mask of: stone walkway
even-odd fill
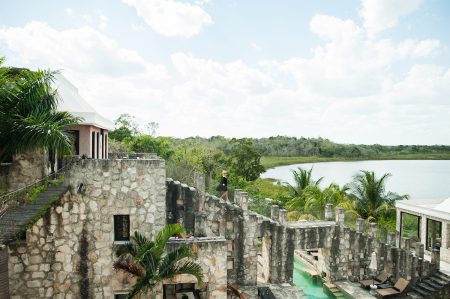
[[[359,284],[360,283],[355,283],[348,281],[338,281],[332,283],[337,286],[343,293],[352,298],[365,299],[372,299],[377,298],[369,293],[369,291],[361,288]]]
[[[262,283],[257,286],[239,286],[239,289],[249,295],[249,299],[258,299],[258,287],[268,287],[276,299],[309,299],[304,293],[302,289],[296,286],[291,285],[287,283],[281,284],[266,284]]]
[[[336,224],[336,222],[334,221],[327,221],[317,220],[315,221],[304,221],[288,222],[286,225],[289,227],[297,228],[312,227],[323,227],[332,226]]]

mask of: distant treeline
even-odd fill
[[[376,144],[372,145],[342,144],[336,143],[324,138],[302,138],[280,136],[265,138],[251,138],[256,149],[263,156],[293,157],[298,156],[334,157],[361,158],[374,158],[388,156],[415,154],[450,154],[450,145],[405,145],[389,146]],[[172,141],[175,143],[208,146],[222,150],[225,154],[229,153],[231,149],[230,140],[222,136],[214,136],[210,138],[193,137],[182,139],[176,139]]]

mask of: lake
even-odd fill
[[[401,195],[405,194],[409,194],[411,199],[442,199],[450,197],[450,160],[379,160],[375,161],[356,161],[334,162],[307,163],[281,166],[270,169],[261,175],[262,178],[274,178],[286,182],[293,183],[293,180],[291,171],[301,167],[305,169],[309,169],[313,166],[313,178],[317,180],[319,177],[324,177],[321,183],[322,187],[327,186],[332,182],[342,185],[351,182],[353,176],[361,170],[365,170],[374,171],[377,177],[381,176],[385,173],[392,173],[391,177],[387,179],[386,190],[395,192]]]

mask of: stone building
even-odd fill
[[[238,285],[256,299],[258,285],[272,286],[292,283],[294,251],[298,249],[319,249],[321,253],[320,270],[328,281],[346,280],[357,281],[371,276],[368,268],[372,251],[377,253],[379,270],[388,272],[395,280],[400,277],[407,278],[413,285],[439,269],[439,252],[435,250],[430,262],[423,258],[423,246],[412,245],[409,239],[401,238],[402,248],[396,247],[397,239],[396,234],[389,234],[386,242],[378,239],[377,225],[373,223],[366,229],[364,220],[358,219],[354,230],[344,225],[345,210],[328,205],[325,212],[326,221],[294,223],[287,222],[287,211],[275,206],[271,207],[271,217],[265,217],[248,210],[248,193],[236,190],[235,203],[227,202],[196,189],[166,178],[165,161],[157,157],[148,156],[142,159],[80,159],[75,161],[66,173],[64,186],[59,188],[56,198],[37,221],[32,215],[39,210],[32,205],[25,205],[8,212],[0,218],[0,265],[8,265],[0,269],[0,298],[123,298],[134,283],[133,278],[113,270],[114,246],[127,242],[134,231],[139,231],[150,238],[167,223],[181,223],[193,236],[185,239],[171,238],[167,249],[171,250],[182,244],[191,245],[197,261],[202,267],[205,277],[203,286],[198,285],[193,277],[184,274],[164,283],[157,290],[157,298],[179,298],[182,293],[197,293],[202,298],[227,298],[228,283]],[[15,233],[25,228],[27,233],[22,240]],[[13,215],[20,215],[28,221],[20,221]],[[140,298],[151,298],[148,293]],[[297,294],[295,298],[303,298]]]
[[[71,128],[70,129],[74,139],[74,154],[96,159],[108,159],[108,131],[114,129],[114,124],[109,120],[100,115],[93,107],[80,96],[77,88],[62,75],[56,75],[55,88],[58,92],[60,99],[57,109],[60,111],[69,111],[72,115],[82,118],[80,124]],[[58,157],[57,153],[53,153],[41,150],[30,152],[15,154],[10,161],[0,164],[0,191],[6,191],[18,189],[34,182],[44,177],[62,165],[61,161]]]

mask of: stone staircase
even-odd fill
[[[19,205],[6,211],[0,218],[0,245],[5,244],[18,238],[21,231],[28,225],[35,221],[37,216],[42,213],[44,209],[48,208],[51,203],[58,199],[68,190],[68,186],[49,186],[47,190],[41,192],[33,203]]]
[[[334,284],[330,283],[324,283],[324,286],[327,290],[334,298],[339,299],[345,299],[347,298]]]
[[[430,299],[434,299],[448,298],[448,293],[450,290],[450,276],[438,271],[434,274],[423,281],[416,284],[407,292],[409,296],[415,299],[423,298]]]

